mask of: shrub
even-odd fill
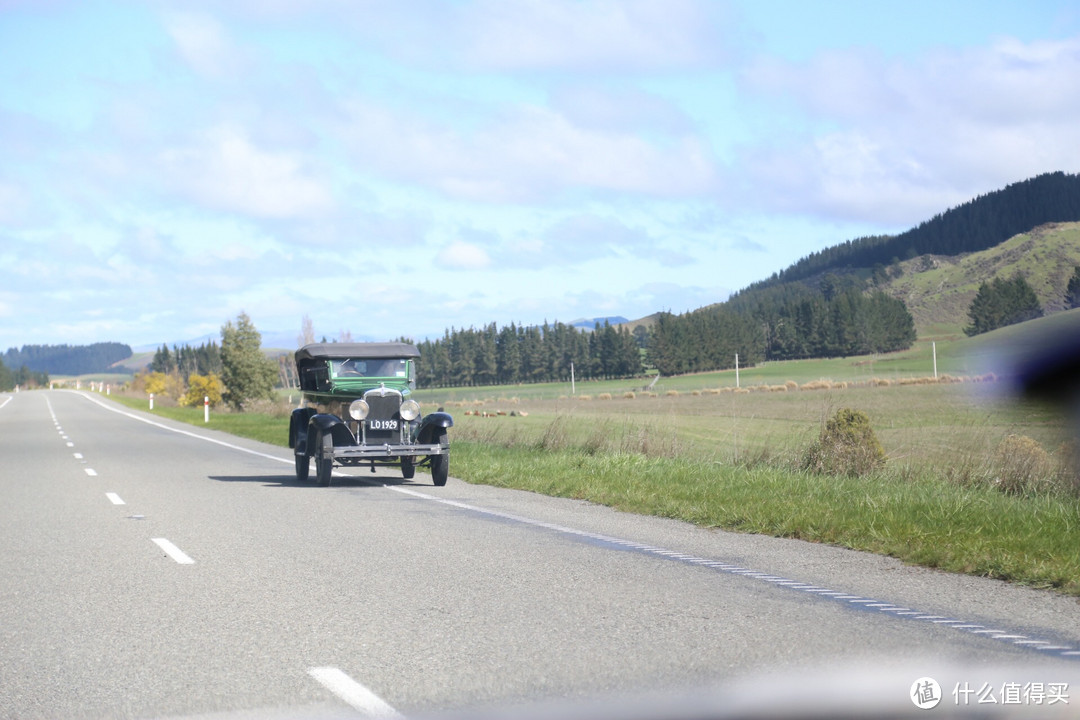
[[[1047,451],[1035,440],[1027,436],[1011,434],[1002,439],[994,453],[992,482],[998,489],[1011,494],[1031,494],[1050,490],[1054,484],[1055,464]]]
[[[825,424],[817,441],[810,446],[804,455],[802,465],[804,469],[820,473],[835,475],[860,476],[867,474],[883,466],[885,462],[885,454],[871,426],[868,416],[860,411],[842,407]]]
[[[561,415],[555,417],[551,423],[545,429],[541,437],[536,444],[537,449],[549,451],[565,449],[568,445],[568,432],[566,426],[565,418]]]
[[[208,399],[210,407],[215,408],[222,403],[223,392],[224,388],[218,376],[212,372],[205,376],[193,373],[189,377],[189,387],[187,391],[178,401],[181,406],[198,406],[204,404],[204,398]]]

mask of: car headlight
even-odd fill
[[[348,410],[350,416],[355,420],[362,420],[366,418],[369,412],[369,405],[362,399],[357,399],[350,404]]]
[[[410,399],[403,402],[400,407],[400,414],[401,418],[407,421],[413,421],[418,417],[421,411],[419,404],[415,401]]]

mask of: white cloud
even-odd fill
[[[158,160],[167,182],[191,198],[209,207],[266,219],[284,219],[308,217],[330,211],[335,204],[327,183],[313,176],[302,157],[293,153],[262,150],[251,143],[244,132],[230,127],[218,127],[204,133],[190,146],[165,150],[160,153]]]
[[[468,63],[487,69],[507,70],[538,69],[596,70],[673,68],[699,65],[715,61],[723,45],[718,39],[718,26],[712,19],[717,7],[687,0],[590,0],[585,2],[541,0],[507,3],[500,0],[484,0],[465,5],[460,15],[457,37],[462,43],[459,50]]]
[[[459,240],[453,242],[439,252],[436,258],[437,264],[453,269],[474,270],[480,270],[488,268],[491,264],[491,259],[485,250],[477,245]]]
[[[0,224],[12,225],[29,215],[29,199],[25,191],[17,185],[0,181]]]
[[[587,83],[554,87],[550,93],[549,102],[551,108],[579,128],[597,131],[652,131],[676,136],[690,134],[694,127],[689,117],[673,103],[657,95],[632,87],[609,88],[595,83]]]
[[[474,0],[450,3],[440,0],[411,0],[404,2],[345,0],[245,0],[185,0],[185,7],[194,6],[244,22],[288,23],[290,29],[329,23],[346,31],[362,45],[377,48],[390,57],[432,67],[502,72],[552,70],[573,72],[667,70],[713,66],[728,55],[730,42],[724,31],[734,25],[728,16],[729,4],[711,0],[518,0],[510,4],[501,0]],[[215,34],[193,22],[191,45],[202,42],[214,47]]]
[[[183,13],[172,13],[165,18],[168,32],[173,39],[182,58],[197,73],[207,78],[218,79],[236,75],[246,64],[242,53],[237,49],[226,35],[224,27],[214,18],[207,14]]]
[[[494,202],[537,200],[580,189],[670,197],[706,193],[712,185],[714,173],[710,151],[703,141],[686,134],[655,143],[630,132],[605,132],[577,127],[566,118],[548,109],[532,106],[518,107],[470,134],[370,104],[352,103],[348,124],[340,129],[359,162],[395,179],[430,186],[453,198]]]
[[[805,66],[760,62],[742,77],[747,90],[790,101],[818,130],[789,136],[785,143],[744,147],[739,164],[750,178],[743,200],[757,200],[772,208],[842,218],[911,225],[980,193],[1047,171],[1080,171],[1080,125],[1074,120],[1080,113],[1080,37],[1068,41],[1025,43],[1003,39],[993,46],[961,51],[940,50],[912,61],[890,61],[861,49],[823,53]]]

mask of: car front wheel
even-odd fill
[[[310,458],[305,454],[296,454],[295,458],[296,478],[299,483],[303,483],[307,482],[309,476]]]
[[[333,440],[331,435],[320,435],[317,442],[318,452],[316,456],[316,471],[317,482],[320,486],[327,487],[330,485],[333,465]]]
[[[443,486],[447,483],[449,458],[448,454],[430,456],[430,468],[433,481],[435,486]]]

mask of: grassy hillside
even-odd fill
[[[1080,264],[1080,223],[1061,223],[1046,225],[1016,236],[988,250],[953,257],[925,255],[902,263],[903,275],[890,281],[885,287],[886,292],[904,301],[912,315],[920,338],[961,336],[963,327],[969,324],[968,310],[980,284],[998,277],[1007,279],[1019,272],[1031,285],[1048,315],[1064,309],[1065,289],[1075,267]]]

